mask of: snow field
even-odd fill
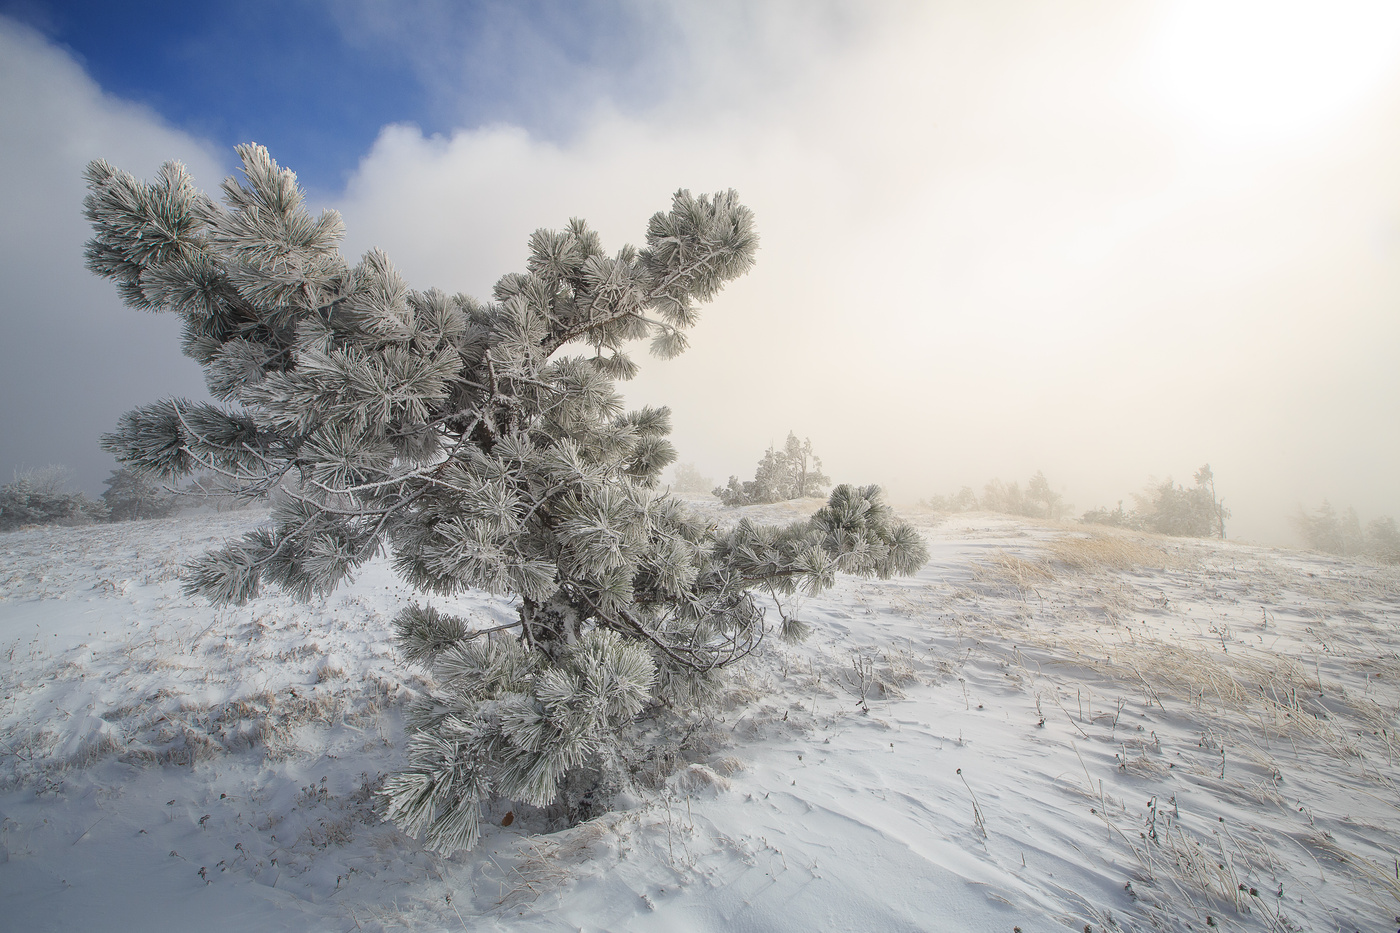
[[[798,646],[771,641],[738,671],[716,710],[640,724],[650,737],[632,762],[638,790],[595,819],[560,831],[551,814],[495,803],[479,849],[441,860],[374,816],[371,791],[400,761],[402,704],[425,682],[394,655],[389,622],[410,594],[380,559],[333,596],[302,606],[276,594],[223,610],[183,596],[176,574],[184,560],[260,521],[258,513],[228,513],[82,529],[43,529],[0,535],[0,912],[15,929],[188,929],[355,930],[989,930],[1385,930],[1400,911],[1400,799],[1394,784],[1400,696],[1400,576],[1394,568],[1244,545],[1097,532],[987,515],[917,515],[934,558],[916,578],[880,582],[847,578],[801,607],[814,633]],[[477,596],[433,603],[489,626],[511,618],[510,606]],[[742,509],[759,522],[802,517],[800,504]],[[736,516],[697,499],[719,522]]]

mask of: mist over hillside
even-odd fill
[[[1400,194],[1393,168],[1400,151],[1400,24],[1387,4],[1267,7],[1162,2],[1131,7],[1107,3],[1053,11],[1027,3],[996,11],[950,4],[695,9],[661,4],[649,18],[629,19],[625,8],[561,27],[512,12],[477,21],[411,3],[392,24],[358,6],[328,17],[298,8],[303,34],[358,67],[283,73],[285,32],[264,29],[266,46],[242,47],[258,17],[144,23],[149,55],[107,55],[100,9],[85,19],[43,3],[6,7],[0,23],[4,238],[0,261],[4,397],[1,478],[56,462],[76,470],[78,487],[95,496],[113,464],[95,445],[125,409],[171,394],[201,397],[204,383],[180,352],[177,321],[123,310],[114,292],[83,270],[82,165],[102,157],[148,178],[164,159],[181,158],[207,193],[232,169],[231,145],[255,138],[302,175],[315,203],[344,213],[347,257],[382,247],[414,286],[487,297],[499,275],[522,269],[529,232],[586,216],[612,249],[642,237],[638,222],[677,189],[737,189],[756,214],[763,242],[755,270],[706,315],[682,358],[647,362],[626,390],[629,405],[670,405],[680,453],[723,481],[790,430],[812,438],[838,480],[882,483],[898,502],[1043,472],[1076,508],[1110,507],[1146,486],[1211,463],[1234,515],[1230,533],[1253,541],[1296,542],[1287,516],[1325,500],[1355,506],[1364,519],[1399,513],[1396,367]],[[285,128],[341,119],[339,107],[299,110],[292,78],[326,101],[369,94],[397,119],[321,127],[344,150],[332,169]],[[218,83],[236,52],[259,66],[241,69],[260,94]],[[379,88],[322,88],[328,75],[373,77]],[[194,43],[203,60],[170,55]]]

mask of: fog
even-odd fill
[[[680,186],[701,192],[734,187],[755,211],[763,244],[753,273],[728,287],[705,312],[683,357],[666,362],[639,356],[643,373],[624,387],[629,404],[669,404],[681,458],[721,482],[732,472],[749,479],[762,450],[793,432],[809,438],[835,480],[884,484],[902,502],[1041,471],[1078,511],[1128,498],[1152,477],[1182,480],[1209,461],[1232,517],[1230,536],[1287,542],[1289,513],[1327,498],[1371,516],[1400,514],[1400,365],[1400,68],[1400,19],[1389,6],[1102,4],[862,4],[816,18],[796,6],[678,8],[686,38],[684,81],[645,107],[593,102],[566,139],[543,139],[505,123],[430,137],[411,124],[385,127],[344,190],[317,197],[345,214],[348,254],[383,247],[413,285],[486,295],[499,274],[523,268],[528,233],[581,215],[600,230],[609,249],[641,240],[647,218]],[[78,450],[131,405],[199,385],[194,367],[176,356],[174,330],[140,331],[157,319],[121,309],[111,288],[81,272],[80,166],[94,154],[146,175],[162,157],[185,157],[206,189],[216,188],[224,155],[91,87],[70,59],[31,40],[23,76],[10,53],[20,39],[4,32],[4,94],[26,81],[30,91],[5,105],[5,467],[62,460],[99,479],[112,464]],[[50,206],[15,202],[14,164],[38,178]],[[16,111],[54,139],[35,149],[10,132]],[[58,386],[84,379],[92,383],[82,398]],[[14,220],[55,214],[40,231]],[[120,369],[95,358],[120,346]]]
[[[734,186],[756,211],[763,244],[755,271],[725,291],[692,334],[692,349],[675,361],[648,361],[626,391],[630,402],[672,405],[680,456],[720,482],[732,472],[748,478],[763,449],[792,430],[811,439],[833,478],[884,484],[901,500],[1044,472],[1080,510],[1128,498],[1152,476],[1189,482],[1193,469],[1210,461],[1233,516],[1231,533],[1273,540],[1288,538],[1287,513],[1330,497],[1372,514],[1400,512],[1397,490],[1400,252],[1395,24],[1368,34],[1343,18],[1334,35],[1305,17],[1278,41],[1366,47],[1368,72],[1289,113],[1268,85],[1239,87],[1223,127],[1221,93],[1173,83],[1211,66],[1228,81],[1229,69],[1189,41],[1192,9],[1061,8],[910,10],[865,24],[856,41],[837,47],[829,35],[808,36],[811,59],[788,58],[783,80],[732,97],[737,81],[698,82],[685,98],[642,120],[601,112],[571,145],[540,144],[505,126],[428,139],[412,127],[387,127],[341,200],[354,247],[384,246],[413,280],[484,295],[500,271],[522,267],[527,233],[583,215],[614,245],[640,239],[646,217],[679,185],[702,191]],[[746,47],[791,42],[772,21],[746,24]],[[1334,59],[1304,60],[1303,76],[1336,81]],[[696,39],[722,49],[738,36],[710,33]]]

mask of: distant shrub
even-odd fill
[[[1207,463],[1194,473],[1195,485],[1189,488],[1173,482],[1170,477],[1161,483],[1151,482],[1143,493],[1134,495],[1136,508],[1130,512],[1124,510],[1122,502],[1113,511],[1100,507],[1082,514],[1080,521],[1084,523],[1139,529],[1166,535],[1225,538],[1225,521],[1231,514],[1216,494],[1213,472]]]
[[[996,478],[985,485],[981,499],[977,498],[970,487],[964,486],[953,496],[933,496],[923,502],[926,506],[937,511],[954,512],[980,510],[1034,518],[1059,519],[1065,510],[1061,494],[1054,492],[1042,471],[1036,471],[1024,492],[1017,482],[1007,484]]]
[[[1139,498],[1142,526],[1149,530],[1165,535],[1224,538],[1224,520],[1229,513],[1215,497],[1212,472],[1207,464],[1196,475],[1196,485],[1190,488],[1172,482],[1170,478],[1160,485],[1149,486],[1147,496]]]
[[[727,486],[715,488],[711,491],[727,505],[734,506],[785,501],[807,497],[822,497],[832,480],[822,472],[820,459],[814,453],[810,439],[800,441],[791,431],[781,452],[771,446],[757,465],[754,481],[743,482],[736,476],[731,476]]]
[[[1102,507],[1087,511],[1080,518],[1081,523],[1118,527],[1134,527],[1132,513],[1124,510],[1122,500],[1119,500],[1117,507],[1113,510]]]
[[[71,471],[59,466],[50,466],[18,474],[13,482],[0,487],[0,531],[9,531],[25,526],[55,524],[75,525],[104,520],[107,516],[105,504],[90,499],[80,492],[72,492],[66,488],[71,479]]]
[[[110,521],[123,521],[137,519],[166,517],[176,511],[178,504],[176,497],[150,478],[126,469],[113,470],[104,483],[108,488],[102,495]]]
[[[985,511],[997,512],[1012,515],[1027,515],[1025,497],[1017,482],[1005,484],[998,477],[986,484],[979,502],[980,508]]]
[[[930,509],[941,512],[960,512],[975,511],[980,507],[974,492],[970,486],[963,486],[957,493],[949,496],[934,495],[923,501],[923,505]]]
[[[1053,491],[1041,470],[1029,479],[1026,497],[1026,508],[1036,513],[1036,517],[1051,519],[1059,519],[1063,511],[1063,496]]]

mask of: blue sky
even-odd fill
[[[637,240],[676,188],[735,189],[756,212],[762,244],[755,270],[722,293],[675,361],[648,361],[624,390],[629,403],[671,405],[678,451],[716,481],[750,472],[764,449],[791,431],[810,439],[834,478],[886,485],[897,502],[1042,472],[1080,511],[1128,498],[1151,476],[1184,480],[1208,461],[1235,516],[1232,534],[1287,541],[1289,512],[1325,499],[1373,515],[1400,515],[1400,314],[1400,7],[1391,0],[1090,0],[1069,4],[1023,0],[642,0],[462,3],[439,0],[126,4],[0,0],[0,481],[25,468],[65,463],[92,494],[115,465],[96,443],[126,409],[164,397],[204,395],[201,371],[179,352],[179,321],[123,308],[112,287],[83,270],[82,167],[96,157],[147,178],[167,159],[181,159],[206,192],[236,168],[232,145],[256,140],[299,175],[313,206],[342,212],[347,259],[382,247],[412,286],[487,296],[499,275],[522,268],[530,232],[586,217],[611,249]]]
[[[175,126],[227,149],[249,139],[267,145],[284,164],[295,166],[304,185],[322,191],[339,189],[385,124],[413,123],[430,135],[490,123],[511,123],[544,138],[566,138],[599,98],[633,111],[662,100],[685,60],[677,23],[665,5],[645,6],[603,0],[393,3],[292,0],[93,2],[89,0],[7,0],[0,12],[33,27],[70,52],[108,93],[149,106]]]

